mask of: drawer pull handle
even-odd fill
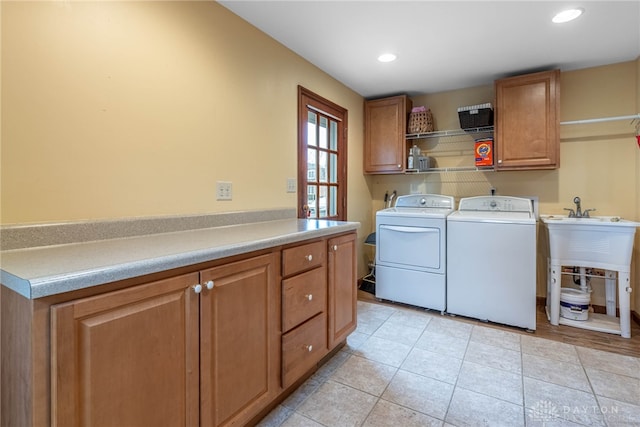
[[[310,262],[310,260],[311,262],[313,258],[311,254],[308,255],[307,256],[306,254],[305,259]]]
[[[312,352],[313,348],[313,346],[311,345],[307,345],[306,348],[308,351],[308,352]]]
[[[210,290],[214,288],[214,281],[211,280],[206,283],[206,286],[209,291]]]
[[[307,301],[312,301],[313,299],[313,295],[311,294],[307,294],[309,295],[305,295],[305,298],[309,300]]]
[[[192,287],[195,293],[198,294],[202,291],[202,285],[200,284],[195,284],[197,285],[193,285]]]

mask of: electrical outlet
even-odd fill
[[[289,193],[296,193],[297,182],[295,178],[287,178],[287,188],[286,192]]]
[[[216,186],[216,200],[232,200],[232,182],[217,181]]]

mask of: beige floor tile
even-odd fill
[[[529,377],[559,385],[573,388],[588,392],[592,390],[582,365],[554,360],[529,354],[522,354],[523,368],[523,375]]]
[[[462,360],[431,351],[414,348],[407,357],[401,367],[404,370],[432,378],[452,384],[456,383],[462,362]]]
[[[637,378],[640,378],[640,359],[633,357],[611,353],[583,347],[576,347],[579,356],[581,361],[584,366],[600,370]]]
[[[604,419],[598,408],[598,404],[593,394],[578,390],[530,378],[524,376],[524,388],[526,415],[531,421],[538,421],[547,419],[560,418],[583,425],[594,426],[605,426]]]
[[[331,376],[351,355],[352,353],[342,350],[337,353],[329,360],[318,369],[313,375],[325,379]]]
[[[326,381],[326,378],[315,375],[313,375],[309,378],[290,395],[280,404],[284,407],[294,410],[297,408],[312,394]]]
[[[443,425],[443,421],[399,405],[383,400],[379,400],[363,425],[365,427],[387,427],[391,426],[406,427],[439,427]]]
[[[599,396],[597,398],[600,408],[605,420],[610,427],[619,426],[640,426],[640,406],[634,405]]]
[[[580,362],[575,346],[561,342],[548,340],[527,335],[523,335],[521,338],[521,348],[523,353],[530,354],[564,362],[579,364]]]
[[[444,316],[435,316],[429,323],[426,328],[428,331],[437,333],[446,334],[453,337],[468,340],[471,334],[474,325],[448,318]]]
[[[523,404],[523,394],[522,379],[521,375],[502,370],[481,365],[471,362],[465,361],[462,366],[456,386],[503,400],[522,406]]]
[[[357,302],[358,315],[359,319],[361,314],[367,314],[371,316],[378,317],[385,320],[398,310],[398,308],[393,307],[385,305],[375,304],[362,301]]]
[[[375,361],[396,367],[399,367],[409,353],[412,347],[407,345],[384,339],[372,336],[357,350],[353,354]]]
[[[408,326],[414,328],[419,328],[424,329],[429,323],[432,319],[433,315],[412,309],[405,309],[407,308],[396,311],[388,318],[387,322],[404,326]]]
[[[458,338],[445,333],[440,333],[432,332],[427,328],[414,346],[421,349],[428,350],[442,354],[446,356],[463,359],[468,343],[468,339],[464,338]]]
[[[323,425],[312,420],[297,413],[294,413],[280,426],[285,427],[323,427]]]
[[[370,335],[374,333],[386,320],[386,319],[370,315],[358,315],[358,320],[357,324],[356,331],[357,332]]]
[[[347,338],[347,342],[345,347],[345,351],[353,352],[359,348],[371,335],[358,332],[354,331],[354,332],[350,334]]]
[[[456,388],[454,392],[446,418],[447,422],[460,427],[465,426],[470,426],[474,427],[482,425],[487,426],[509,426],[516,427],[525,425],[523,406],[518,405],[511,403],[482,394],[460,388]]]
[[[393,323],[390,319],[377,329],[373,336],[386,339],[410,346],[413,346],[421,336],[424,327],[413,327],[415,326]]]
[[[468,345],[464,360],[499,369],[519,374],[522,372],[521,353],[516,351],[472,341]]]
[[[473,328],[470,339],[472,341],[516,351],[520,351],[520,339],[521,335],[512,332],[476,325]]]
[[[596,395],[601,396],[636,405],[640,405],[640,379],[612,373],[590,368],[585,368],[587,375]]]
[[[276,427],[281,426],[283,422],[289,418],[293,412],[293,410],[289,408],[279,405],[274,409],[264,418],[257,424],[257,427]]]
[[[377,398],[371,395],[344,385],[329,380],[320,386],[296,411],[297,413],[326,426],[345,427],[351,427],[359,425],[363,422],[375,405]]]
[[[444,419],[451,396],[453,392],[454,386],[437,380],[401,370],[399,370],[383,394],[382,399],[386,400],[411,409],[439,419]]]
[[[396,373],[397,368],[362,358],[354,355],[349,358],[342,366],[333,373],[331,380],[344,384],[376,396],[380,396]]]

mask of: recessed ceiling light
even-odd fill
[[[394,61],[397,57],[395,54],[389,53],[384,53],[386,54],[382,54],[378,57],[378,61],[383,62],[390,62]]]
[[[557,14],[552,18],[552,22],[557,23],[563,23],[568,22],[577,18],[585,11],[581,8],[574,9],[569,9],[561,12]]]

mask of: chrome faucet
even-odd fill
[[[581,209],[581,201],[580,197],[576,196],[573,200],[576,206],[576,210],[574,211],[573,209],[569,208],[564,208],[564,210],[568,210],[569,211],[569,215],[567,215],[571,218],[590,218],[589,213],[590,211],[594,211],[597,209],[587,209],[583,211]]]

